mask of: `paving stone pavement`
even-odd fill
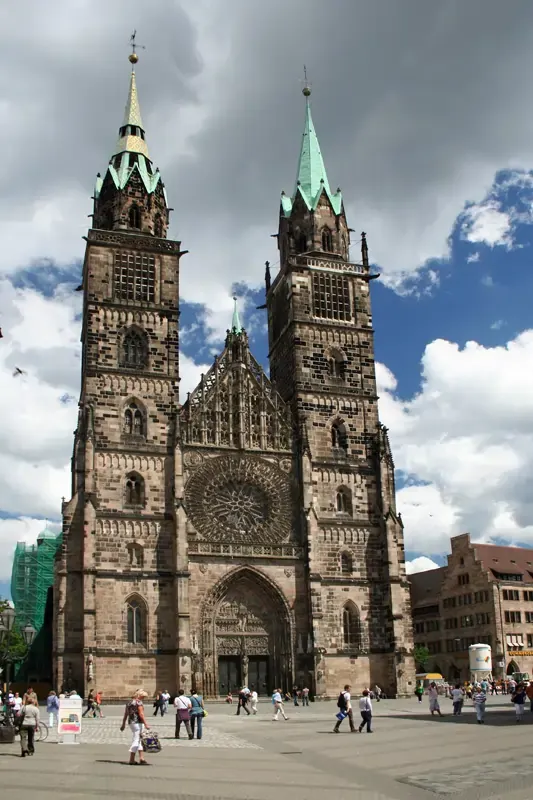
[[[259,746],[228,732],[227,728],[232,724],[226,717],[209,714],[204,722],[202,740],[195,739],[188,741],[186,733],[182,726],[181,737],[178,741],[174,738],[175,728],[175,713],[169,713],[163,717],[149,718],[147,720],[152,729],[157,731],[163,747],[175,747],[182,746],[185,741],[188,747],[238,748],[259,749]],[[103,718],[84,718],[82,722],[82,742],[89,744],[120,744],[129,747],[131,740],[131,734],[128,726],[123,733],[120,729],[121,723],[121,715],[113,712]],[[50,731],[49,741],[57,741],[57,735],[55,731]]]
[[[143,769],[127,767],[130,732],[120,733],[122,707],[107,707],[105,719],[84,720],[82,745],[58,746],[53,735],[45,742],[38,744],[35,757],[20,761],[18,744],[0,746],[0,772],[2,779],[2,798],[52,800],[117,797],[188,800],[324,800],[324,796],[342,800],[529,800],[533,797],[533,760],[530,755],[533,732],[533,714],[528,713],[522,725],[515,724],[513,709],[506,699],[489,698],[486,726],[477,726],[472,707],[459,719],[448,713],[442,718],[429,716],[426,703],[419,705],[414,698],[375,704],[374,735],[351,735],[344,722],[339,736],[332,733],[336,708],[334,703],[318,703],[308,709],[288,707],[289,721],[271,722],[271,706],[263,702],[257,717],[235,716],[235,708],[210,704],[202,741],[173,740],[174,715],[149,720],[162,736],[163,752],[149,756],[150,766]],[[445,701],[442,710],[451,711]]]

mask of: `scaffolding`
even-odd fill
[[[19,542],[16,547],[12,570],[11,583],[11,596],[17,612],[17,617],[21,626],[31,624],[38,634],[43,626],[48,592],[54,581],[54,565],[55,557],[62,540],[62,534],[57,534],[45,528],[38,537],[36,545],[29,545]]]

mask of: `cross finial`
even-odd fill
[[[130,37],[130,46],[132,50],[131,54],[129,56],[129,60],[134,66],[138,61],[138,55],[136,51],[137,48],[146,49],[144,45],[141,45],[136,42],[136,31],[135,29]]]
[[[303,82],[304,86],[302,90],[303,95],[307,98],[310,96],[311,92],[311,84],[308,79],[306,66],[305,64],[303,68],[304,70],[304,78]]]

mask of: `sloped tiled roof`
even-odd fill
[[[411,600],[412,608],[420,607],[438,602],[440,595],[446,567],[441,567],[408,575],[411,586]]]
[[[533,584],[533,549],[508,546],[503,546],[484,544],[473,544],[476,558],[482,562],[484,568],[488,571],[489,577],[493,580],[506,580],[501,576],[521,574],[524,582]]]

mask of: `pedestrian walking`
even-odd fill
[[[192,707],[191,701],[185,694],[183,689],[180,689],[177,696],[174,701],[174,706],[176,710],[175,739],[180,739],[180,732],[181,724],[183,723],[186,729],[189,739],[192,739],[193,737],[190,719],[190,711]]]
[[[309,706],[309,693],[310,691],[308,687],[304,686],[302,690],[302,706]]]
[[[292,694],[294,706],[299,706],[299,691],[297,686],[293,686]]]
[[[161,695],[162,704],[161,709],[161,716],[163,716],[167,713],[170,699],[170,695],[167,689],[164,689],[164,690]]]
[[[351,732],[355,732],[356,730],[353,719],[353,712],[351,702],[351,696],[350,692],[351,686],[347,684],[340,693],[337,702],[337,706],[339,709],[337,716],[337,721],[333,730],[334,733],[339,733],[340,726],[345,719],[348,718]]]
[[[362,721],[359,726],[358,730],[361,734],[365,727],[367,728],[367,733],[373,733],[371,725],[372,725],[372,703],[369,695],[369,691],[365,689],[359,701],[359,705]]]
[[[283,706],[282,689],[275,689],[272,695],[272,702],[274,709],[273,721],[278,721],[280,713],[282,715],[284,720],[289,720],[285,713]]]
[[[145,718],[143,701],[147,696],[147,692],[139,688],[133,695],[132,698],[126,705],[122,723],[120,730],[124,732],[127,721],[132,734],[132,742],[129,750],[130,754],[129,765],[136,765],[135,754],[139,753],[139,765],[146,765],[142,740],[142,734],[143,730],[150,730]]]
[[[516,722],[518,723],[522,721],[525,708],[526,694],[524,686],[520,683],[516,688],[516,690],[513,694],[511,700],[515,704]]]
[[[37,695],[30,685],[27,690],[23,697],[22,705],[26,705],[30,699],[34,705],[38,708],[38,699]]]
[[[83,718],[88,714],[92,714],[93,717],[95,717],[95,708],[94,691],[91,689],[88,694],[87,699],[87,705],[85,710],[82,715]]]
[[[455,686],[451,691],[451,696],[453,704],[453,715],[461,715],[464,702],[464,698],[465,694],[463,689],[458,681]]]
[[[256,715],[258,710],[258,694],[254,687],[252,686],[250,697],[251,708],[253,716],[254,715]]]
[[[251,715],[247,705],[250,694],[250,689],[245,686],[241,688],[239,693],[238,704],[236,715],[240,715],[241,707],[245,711],[247,715]]]
[[[432,682],[428,688],[429,709],[432,717],[436,711],[440,717],[442,716],[440,708],[438,691],[435,682]]]
[[[486,695],[481,686],[477,686],[474,688],[473,699],[474,707],[476,711],[477,719],[478,724],[484,724],[485,719]]]
[[[381,688],[376,684],[374,688],[374,695],[377,702],[380,702],[381,698],[382,692]]]
[[[533,712],[533,683],[530,682],[526,688],[525,690],[526,692],[527,697],[530,701],[530,711]]]
[[[51,690],[47,698],[47,712],[49,716],[49,727],[54,728],[57,724],[58,715],[59,709],[59,701],[55,691]]]
[[[19,716],[18,722],[20,729],[21,757],[32,756],[34,753],[35,732],[40,721],[40,714],[38,706],[34,704],[33,698],[28,698],[26,704],[23,708]]]
[[[192,735],[191,739],[194,738],[194,733],[196,728],[196,737],[199,741],[202,739],[203,725],[203,719],[205,715],[204,705],[202,696],[198,695],[195,689],[192,694],[190,699],[191,703],[190,716],[190,723]]]
[[[422,682],[418,683],[414,691],[414,692],[418,699],[418,702],[421,703],[423,698],[424,692],[423,684],[421,683]]]
[[[153,707],[154,709],[154,716],[157,716],[158,710],[162,715],[162,703],[163,705],[162,696],[162,691],[157,691],[154,697]]]
[[[97,712],[100,718],[104,717],[102,710],[102,700],[103,694],[99,689],[94,696],[94,716],[96,717]]]

